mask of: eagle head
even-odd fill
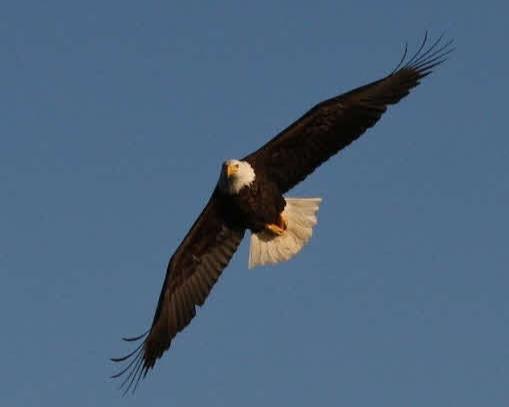
[[[241,189],[251,185],[255,179],[255,172],[251,165],[246,161],[233,160],[228,160],[223,163],[218,185],[223,192],[230,194],[238,194]]]

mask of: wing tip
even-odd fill
[[[148,330],[139,336],[121,339],[127,342],[135,342],[143,339],[141,343],[131,352],[123,356],[110,358],[110,361],[117,363],[126,363],[117,372],[110,376],[110,379],[121,379],[122,381],[119,386],[118,389],[122,391],[122,395],[126,396],[130,391],[133,395],[141,380],[145,378],[149,369],[153,367],[153,363],[148,360],[145,355],[145,351],[146,337],[150,330]]]
[[[393,75],[403,70],[412,70],[419,74],[419,79],[429,75],[433,70],[436,67],[447,61],[448,57],[454,52],[456,48],[454,45],[455,42],[453,38],[445,40],[446,32],[442,32],[435,40],[432,40],[428,30],[426,30],[420,45],[410,58],[408,58],[408,43],[405,42],[403,54],[399,62],[393,70],[390,75]]]

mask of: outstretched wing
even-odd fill
[[[116,362],[125,362],[126,364],[114,377],[126,376],[121,385],[127,391],[132,388],[134,390],[139,381],[170,346],[174,337],[190,323],[196,312],[196,306],[202,305],[223,270],[227,265],[243,238],[245,230],[230,220],[227,209],[216,191],[212,196],[209,202],[170,260],[151,328],[144,334],[138,337],[125,340],[130,342],[144,339],[135,350],[124,357],[111,359]]]
[[[244,158],[257,169],[262,169],[272,181],[276,183],[283,194],[301,181],[332,156],[358,138],[369,128],[376,124],[389,105],[397,103],[419,84],[421,79],[430,74],[433,68],[445,61],[447,56],[452,50],[452,41],[442,43],[442,36],[429,46],[427,33],[421,45],[415,54],[406,61],[407,51],[406,47],[401,61],[393,72],[384,78],[318,104],[299,119],[258,150]]]

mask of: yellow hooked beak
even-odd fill
[[[228,164],[226,168],[226,174],[228,178],[237,173],[238,171],[238,164]]]

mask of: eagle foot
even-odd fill
[[[283,235],[287,228],[287,222],[285,217],[281,214],[280,215],[278,223],[279,224],[269,224],[265,225],[266,230],[278,236],[279,236]]]

